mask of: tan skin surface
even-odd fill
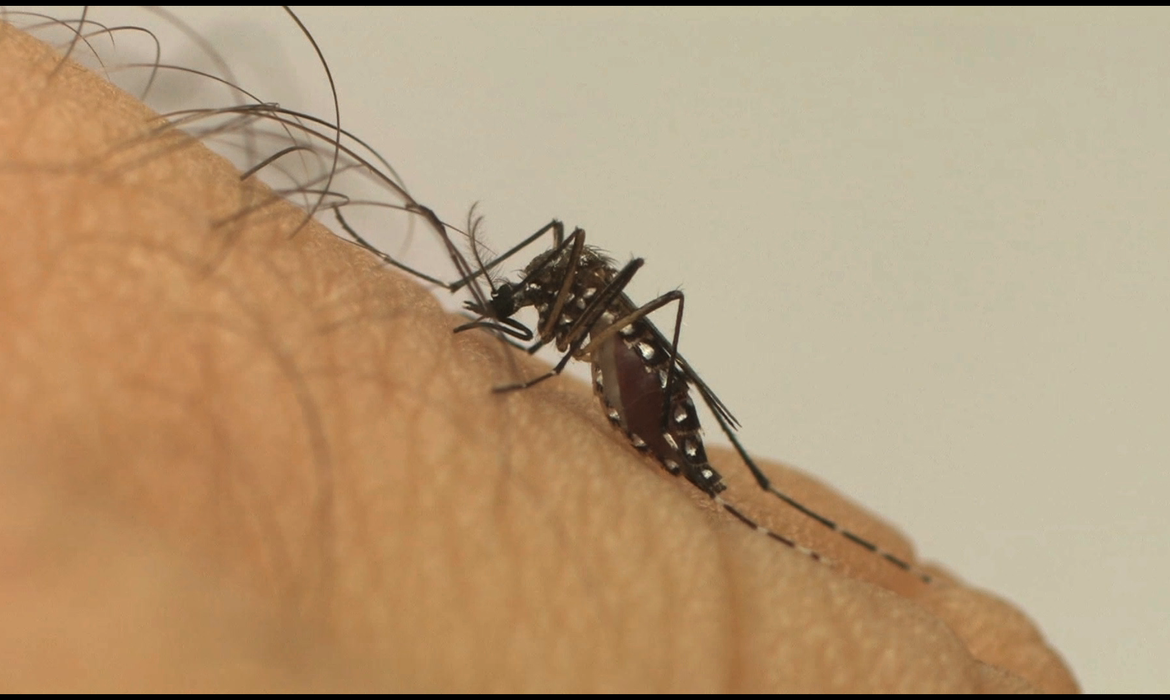
[[[236,173],[197,144],[158,136],[111,155],[110,146],[141,138],[149,112],[87,72],[65,65],[29,38],[3,28],[0,32],[0,337],[0,675],[0,690],[153,689],[255,689],[795,691],[816,690],[1075,690],[1075,681],[1028,620],[1004,602],[941,578],[929,587],[760,495],[732,456],[714,455],[737,503],[834,560],[829,567],[769,540],[714,510],[709,499],[639,455],[606,423],[587,387],[566,378],[502,398],[489,389],[515,372],[497,341],[482,332],[457,334],[430,294],[314,224],[296,232],[304,214],[283,203],[227,225],[214,223],[267,196],[257,187],[241,191]],[[913,557],[903,537],[805,476],[767,465],[781,486],[905,557]]]

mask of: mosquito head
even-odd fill
[[[499,283],[493,290],[490,299],[483,304],[473,300],[465,302],[465,308],[472,312],[489,319],[500,320],[508,319],[527,303],[525,299],[520,286],[507,282]]]
[[[519,309],[532,302],[525,300],[521,286],[503,282],[494,288],[490,299],[483,303],[475,300],[465,301],[464,308],[480,317],[475,320],[456,328],[454,332],[460,332],[474,328],[485,328],[492,329],[522,341],[531,340],[534,336],[533,332],[523,324],[511,318]]]
[[[506,318],[512,316],[519,308],[520,301],[519,296],[516,292],[518,288],[508,282],[502,282],[495,290],[492,295],[491,304],[497,318]]]

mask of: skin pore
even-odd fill
[[[143,105],[24,35],[0,24],[0,306],[0,646],[5,690],[210,690],[911,691],[1076,690],[1071,674],[1022,613],[931,568],[939,582],[929,587],[762,495],[733,456],[713,449],[712,460],[731,484],[727,498],[835,562],[829,567],[769,540],[716,511],[705,496],[636,453],[605,421],[587,386],[565,377],[504,397],[489,390],[511,372],[539,372],[533,359],[508,360],[499,342],[482,332],[459,333],[430,293],[281,203],[197,143],[160,127]],[[907,559],[914,556],[903,536],[804,475],[764,463],[780,487]]]

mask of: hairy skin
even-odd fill
[[[0,690],[202,690],[973,691],[1076,690],[1075,680],[1028,620],[1008,604],[946,578],[928,587],[760,495],[729,454],[712,455],[731,483],[728,498],[836,562],[832,568],[775,544],[716,511],[703,495],[635,453],[605,422],[587,386],[565,378],[503,398],[488,389],[515,370],[497,341],[478,331],[457,335],[431,294],[315,224],[298,228],[304,213],[282,202],[225,224],[214,223],[269,197],[199,145],[172,134],[144,138],[151,114],[133,99],[68,63],[31,39],[0,24],[0,395]],[[904,557],[913,556],[902,536],[811,479],[769,464],[778,484]]]

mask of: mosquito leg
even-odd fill
[[[587,359],[591,351],[578,349],[586,336],[592,334],[593,327],[612,305],[614,300],[620,296],[634,276],[646,261],[639,258],[635,258],[626,264],[600,292],[581,313],[569,328],[565,329],[565,335],[557,345],[559,349],[569,345],[571,355],[579,359]],[[564,289],[557,297],[569,294],[569,290]],[[594,341],[590,341],[589,350],[598,344]],[[585,232],[581,230],[581,243],[585,240],[584,236]],[[554,317],[550,315],[550,328]],[[563,302],[558,301],[559,306],[564,306]]]
[[[464,262],[467,271],[462,278],[450,285],[451,291],[456,291],[478,278],[486,275],[493,268],[497,266],[547,233],[551,231],[554,237],[554,247],[558,248],[563,245],[564,231],[563,223],[557,220],[553,220],[526,238],[515,246],[486,264],[482,264],[473,273],[468,265]],[[455,251],[454,255],[462,256]]]
[[[582,354],[588,354],[597,346],[608,340],[628,326],[670,303],[677,301],[677,308],[669,358],[666,384],[663,388],[664,396],[669,397],[673,396],[673,387],[678,380],[675,370],[678,357],[678,345],[684,310],[685,298],[682,290],[675,290],[660,296],[614,322],[611,326],[600,332],[592,335],[590,344],[582,350]],[[664,432],[668,430],[670,423],[670,400],[665,401],[661,427]]]
[[[502,336],[502,340],[514,349],[523,351],[527,351],[528,347],[527,346],[517,342],[510,337],[505,332]]]
[[[553,369],[546,373],[529,380],[513,384],[493,387],[493,393],[503,393],[513,391],[517,391],[529,388],[558,375],[562,372],[570,359],[574,359],[574,348],[567,352]]]
[[[618,319],[604,329],[592,335],[590,343],[580,352],[585,356],[594,349],[620,332],[624,328],[672,302],[678,301],[678,319],[676,325],[680,324],[683,307],[683,293],[679,290],[675,290],[662,295]],[[677,343],[677,328],[675,335]],[[672,361],[675,356],[672,351]]]
[[[585,233],[583,229],[576,228],[567,243],[570,245],[569,260],[560,289],[556,296],[544,328],[539,329],[538,338],[549,338],[556,324],[559,319],[574,283],[585,242]],[[558,255],[555,253],[547,259],[551,262]]]
[[[477,316],[473,317],[469,314],[463,312],[464,317],[472,320],[453,329],[453,333],[458,333],[477,328],[482,328],[499,333],[505,342],[520,350],[526,350],[526,347],[513,342],[510,338],[514,338],[523,341],[531,340],[533,336],[531,330],[513,319],[507,318],[497,320]]]
[[[846,539],[912,574],[926,583],[931,583],[933,578],[902,559],[843,527],[836,522],[808,508],[792,497],[776,488],[748,454],[722,415],[711,405],[706,392],[700,392],[707,403],[720,426],[738,454],[755,478],[760,488],[778,498],[804,515],[839,534]]]
[[[628,326],[670,303],[677,301],[677,308],[669,360],[667,364],[667,379],[663,391],[666,397],[673,397],[673,388],[677,381],[675,369],[678,356],[678,344],[684,309],[684,293],[680,290],[675,290],[660,296],[614,322],[610,327],[592,336],[590,344],[581,352],[587,355],[596,346],[608,340]],[[670,400],[663,403],[662,430],[666,432],[670,423]]]
[[[801,545],[789,538],[765,527],[746,515],[736,507],[717,495],[712,495],[713,500],[727,512],[749,527],[817,561],[831,566],[835,566],[834,562],[815,551]]]
[[[435,230],[447,251],[450,259],[462,279],[453,283],[445,282],[402,264],[376,248],[356,232],[345,220],[338,208],[334,208],[335,215],[345,232],[361,246],[373,253],[385,262],[419,278],[444,288],[453,293],[479,275],[486,274],[486,269],[473,273],[471,267],[447,234],[447,227],[431,209],[414,201],[401,187],[391,181],[390,183],[396,190],[410,201],[401,209],[420,216]],[[471,289],[474,296],[481,306],[487,304],[487,299],[477,285],[472,285]]]
[[[334,214],[343,230],[359,245],[372,253],[385,263],[408,273],[420,279],[439,286],[450,289],[450,283],[444,282],[399,262],[390,256],[374,247],[352,228],[344,218],[339,208],[334,208]]]

